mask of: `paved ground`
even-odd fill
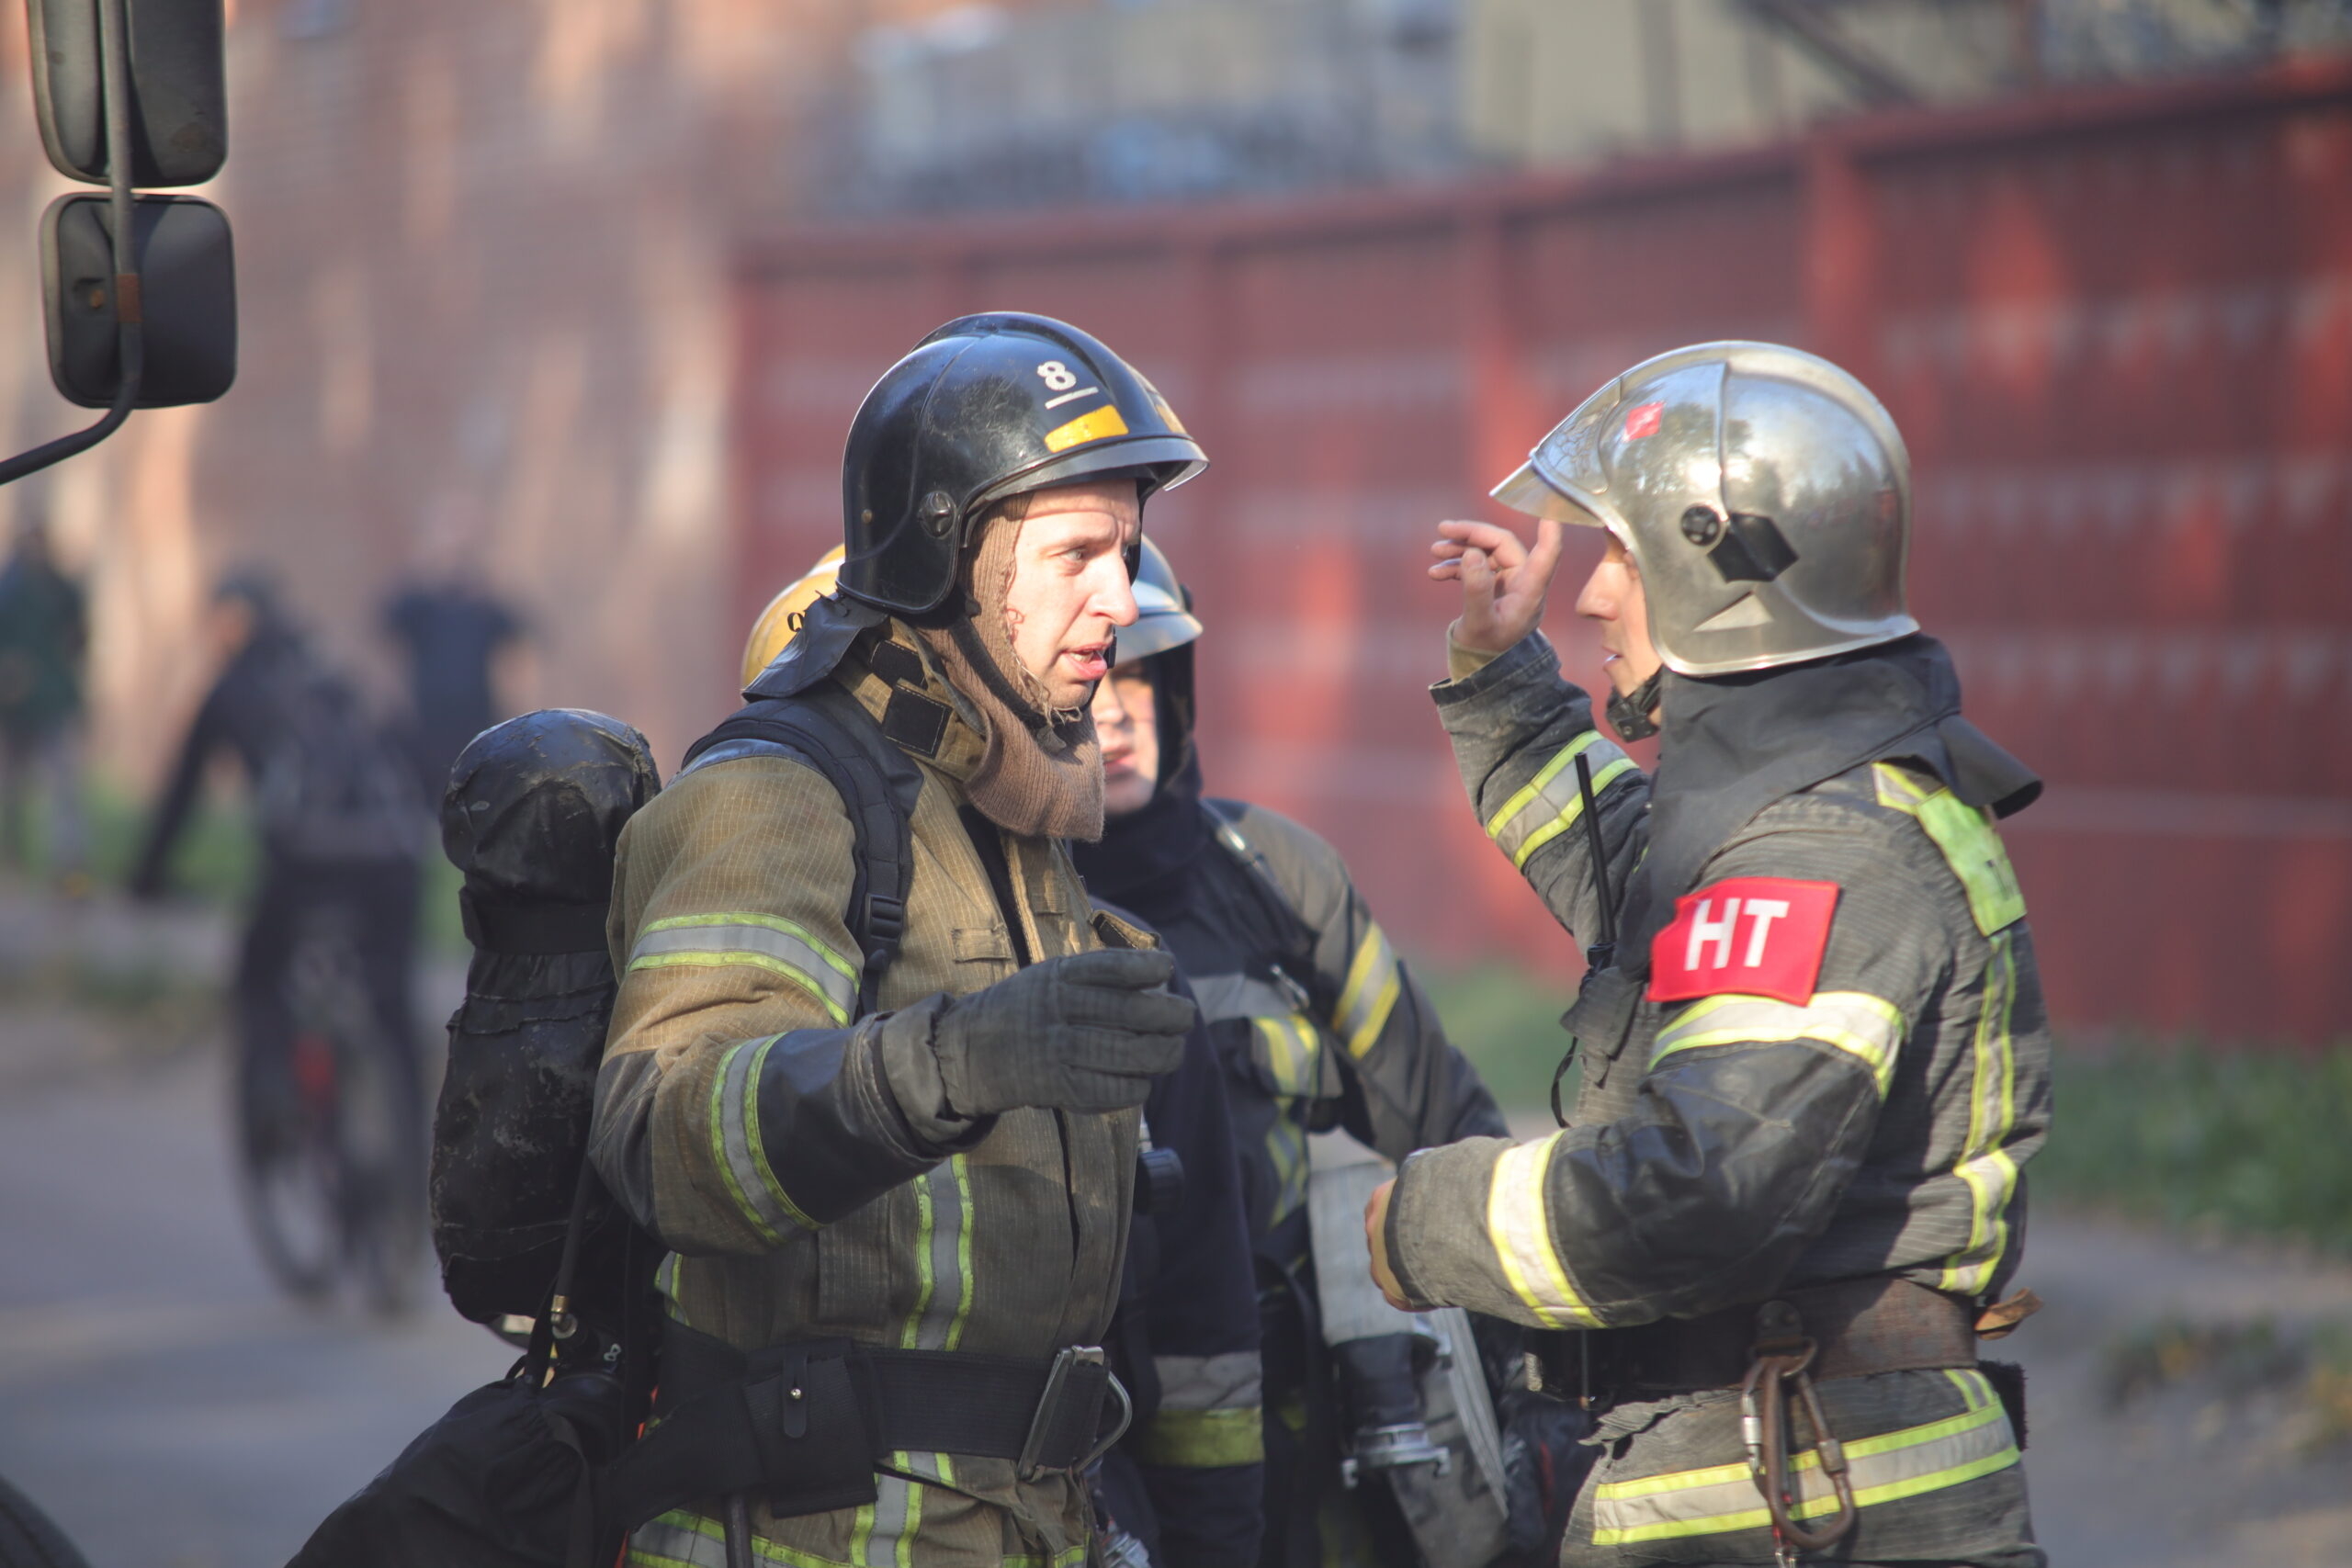
[[[462,1393],[502,1373],[513,1352],[450,1312],[428,1286],[423,1309],[397,1323],[373,1318],[353,1305],[305,1311],[278,1296],[254,1259],[232,1187],[224,1061],[209,1031],[188,1035],[20,992],[0,1020],[0,1470],[54,1515],[98,1568],[271,1568],[289,1557],[319,1518]],[[62,942],[113,955],[131,966],[220,957],[218,928],[204,920],[136,921],[96,911],[79,932],[28,928],[24,908],[0,901],[0,949],[17,954]]]
[[[131,970],[210,968],[223,958],[219,927],[198,918],[153,923],[101,909],[67,923],[0,892],[0,962],[18,976],[0,990],[0,1470],[56,1515],[98,1568],[269,1568],[288,1557],[312,1524],[458,1395],[503,1371],[510,1352],[429,1297],[413,1317],[389,1324],[349,1306],[306,1312],[277,1298],[248,1247],[229,1178],[223,1065],[198,1008],[184,1018],[166,1004],[125,1011],[123,987],[31,981],[69,953],[100,953]],[[2111,1410],[2100,1386],[2116,1345],[2170,1317],[2211,1324],[2273,1319],[2290,1337],[2308,1322],[2352,1319],[2352,1272],[2248,1250],[2195,1249],[2090,1219],[2038,1218],[2029,1279],[2052,1305],[2010,1343],[2031,1372],[2033,1427],[2029,1465],[2043,1536],[2058,1568],[2336,1568],[2352,1562],[2352,1455],[2342,1444],[2307,1453],[2316,1429],[2296,1385],[2191,1376],[2149,1399]],[[427,1017],[446,1010],[452,977],[444,967]]]

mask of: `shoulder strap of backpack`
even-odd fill
[[[680,773],[732,758],[781,750],[821,773],[842,797],[854,829],[855,874],[844,919],[863,953],[857,1015],[875,1011],[881,976],[897,956],[902,942],[913,866],[910,819],[922,783],[920,770],[849,694],[829,682],[791,696],[755,700],[691,746]]]
[[[1263,854],[1240,829],[1238,815],[1228,803],[1204,797],[1200,804],[1211,825],[1211,836],[1225,854],[1243,870],[1245,883],[1257,893],[1256,902],[1273,926],[1277,943],[1287,951],[1285,957],[1300,971],[1290,979],[1312,995],[1317,1007],[1328,1007],[1334,998],[1317,994],[1321,988],[1313,963],[1317,932],[1277,881]]]

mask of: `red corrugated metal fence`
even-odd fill
[[[1150,374],[1212,454],[1210,473],[1150,513],[1212,627],[1203,656],[1204,753],[1212,786],[1290,810],[1336,840],[1398,941],[1433,957],[1510,954],[1571,979],[1579,960],[1472,821],[1422,686],[1441,674],[1450,594],[1422,579],[1431,522],[1486,511],[1483,495],[1574,402],[1637,357],[1710,336],[1786,340],[1840,359],[1878,389],[1907,433],[1918,477],[1913,606],[1956,651],[1974,716],[2051,779],[2049,796],[2010,830],[2062,1024],[2195,1031],[2222,1041],[2321,1040],[2352,1032],[2352,67],[2335,66],[1848,123],[1792,147],[1566,179],[1267,207],[1071,213],[774,235],[748,252],[741,272],[736,435],[741,620],[838,535],[840,440],[859,398],[884,367],[940,321],[972,309],[1042,310],[1097,333]],[[1598,678],[1563,592],[1551,618],[1574,678]]]

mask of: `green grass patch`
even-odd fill
[[[1461,969],[1414,968],[1436,1006],[1450,1041],[1471,1060],[1501,1106],[1510,1111],[1546,1111],[1553,1075],[1569,1041],[1557,1020],[1576,998],[1574,976],[1562,985],[1542,984],[1516,967],[1492,964]],[[1562,1088],[1563,1104],[1573,1104],[1577,1076],[1572,1069]]]
[[[257,874],[259,847],[241,786],[208,790],[188,819],[170,862],[168,886],[173,896],[241,910],[249,901]],[[90,848],[90,872],[103,888],[125,886],[144,841],[153,806],[107,778],[93,776],[85,786],[84,807]],[[463,934],[457,895],[463,878],[440,852],[436,824],[423,826],[419,935],[425,952],[461,955],[470,951]],[[51,874],[46,804],[40,801],[28,814],[28,871],[44,877]]]
[[[2097,1205],[2183,1228],[2290,1239],[2332,1253],[2352,1253],[2352,1046],[2317,1054],[2211,1051],[2177,1045],[2125,1044],[2099,1054],[2060,1052],[2055,1066],[2053,1136],[2030,1168],[2036,1195]]]

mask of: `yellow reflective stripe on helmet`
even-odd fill
[[[1970,1407],[1951,1417],[1845,1443],[1855,1504],[1867,1507],[1954,1486],[2018,1463],[2019,1456],[2005,1411],[1990,1398],[1980,1398],[1962,1385]],[[1616,1545],[1767,1528],[1770,1518],[1745,1461],[1598,1485],[1594,1490],[1594,1545]],[[1815,1450],[1807,1450],[1791,1461],[1788,1483],[1796,1501],[1789,1512],[1798,1520],[1835,1514],[1839,1503]]]
[[[1265,1457],[1262,1411],[1253,1405],[1196,1410],[1163,1408],[1140,1426],[1130,1444],[1138,1461],[1148,1464],[1193,1468],[1207,1468],[1261,1463]]]
[[[1355,952],[1332,1021],[1333,1030],[1353,1058],[1362,1059],[1375,1043],[1386,1023],[1401,990],[1401,974],[1395,953],[1376,921],[1370,923]]]
[[[1509,1149],[1497,1160],[1491,1178],[1487,1218],[1489,1239],[1510,1287],[1546,1327],[1600,1327],[1600,1321],[1576,1292],[1552,1239],[1546,1179],[1551,1154],[1562,1134],[1556,1132],[1543,1139]]]
[[[837,1023],[848,1023],[856,998],[861,970],[794,921],[756,912],[726,912],[669,918],[648,924],[630,953],[629,971],[680,965],[718,966],[739,964],[765,969],[791,978],[817,999]]]
[[[1973,1046],[1968,1135],[1954,1172],[1971,1193],[1971,1232],[1966,1245],[1948,1260],[1939,1283],[1944,1291],[1973,1296],[1988,1288],[2007,1244],[2006,1212],[2018,1179],[2018,1167],[2005,1146],[2017,1120],[2016,1067],[2013,1020],[2018,987],[2013,932],[2005,931],[1993,937]]]
[[[1630,757],[1594,730],[1584,732],[1555,754],[1525,786],[1511,795],[1485,823],[1487,833],[1520,869],[1539,850],[1573,826],[1582,815],[1582,793],[1572,769],[1575,758],[1587,752],[1596,797],[1613,780],[1634,768]]]
[[[1863,992],[1821,992],[1802,1007],[1775,998],[1744,994],[1724,994],[1702,999],[1674,1016],[1655,1041],[1650,1059],[1651,1067],[1675,1051],[1716,1045],[1816,1040],[1857,1056],[1870,1068],[1882,1099],[1887,1094],[1896,1056],[1906,1030],[1903,1015],[1892,1003]]]
[[[819,1227],[784,1190],[766,1160],[761,1136],[758,1094],[764,1057],[778,1037],[771,1036],[729,1046],[714,1073],[709,1117],[710,1153],[726,1187],[744,1217],[770,1245],[779,1245],[788,1230],[813,1231]]]
[[[1989,811],[1968,807],[1947,788],[1927,793],[1901,768],[1883,762],[1872,765],[1879,803],[1916,818],[1963,886],[1979,932],[1988,936],[2021,919],[2026,913],[2022,894]]]

